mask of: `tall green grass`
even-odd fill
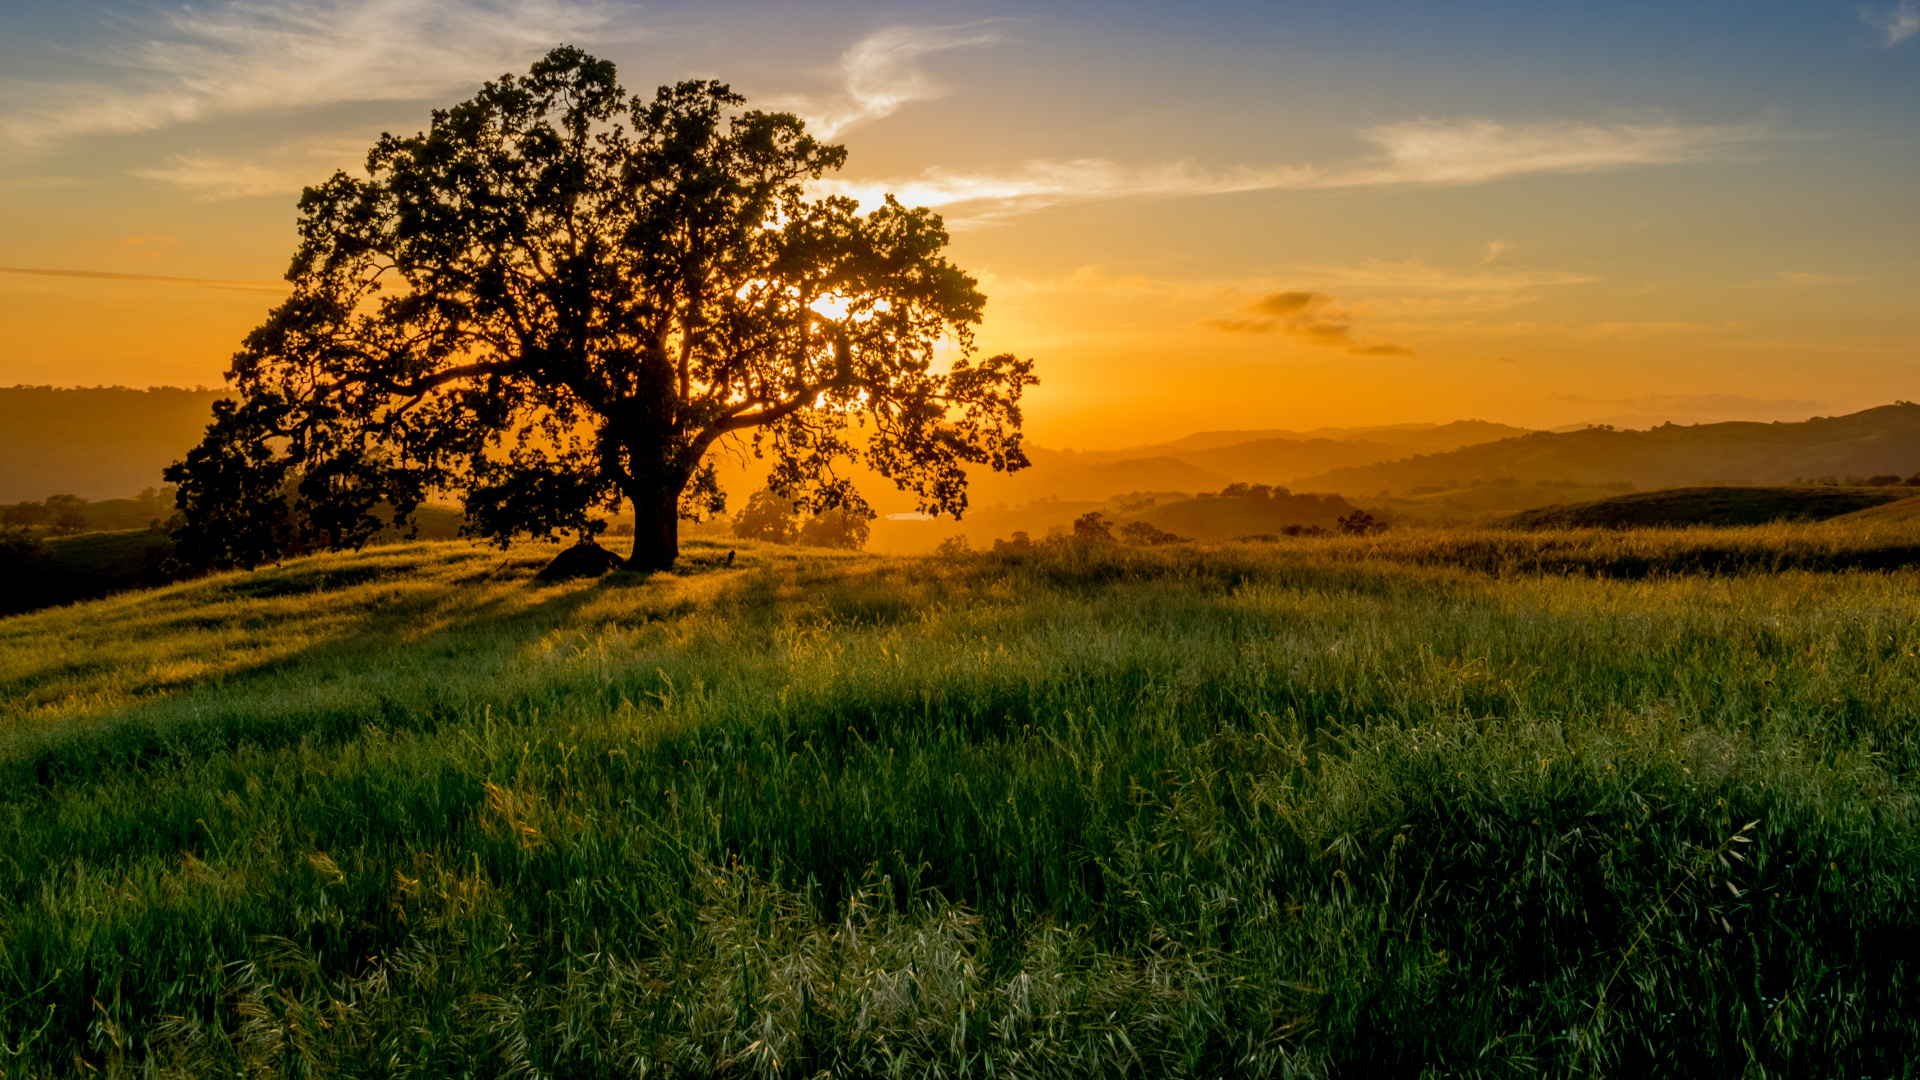
[[[1664,534],[1458,535],[908,560],[742,546],[734,567],[694,543],[681,573],[539,587],[535,559],[442,544],[330,556],[0,621],[0,1057],[13,1075],[536,1076],[1907,1075],[1916,1033],[1915,709],[1920,707],[1920,574],[1842,569],[1907,541],[1801,527]]]

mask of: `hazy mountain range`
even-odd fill
[[[164,387],[139,390],[117,387],[61,389],[17,386],[0,388],[0,504],[42,499],[51,494],[74,494],[90,500],[126,498],[162,483],[161,471],[199,442],[210,420],[212,403],[226,391]]]
[[[1101,499],[1128,492],[1216,490],[1232,482],[1265,483],[1296,487],[1301,479],[1334,470],[1401,459],[1417,453],[1428,454],[1529,434],[1528,429],[1469,419],[1446,424],[1410,424],[1297,432],[1283,429],[1203,432],[1172,442],[1106,451],[1053,450],[1036,446],[1026,448],[1033,467],[1011,477],[984,477],[975,482],[976,502],[1019,501],[1054,496],[1066,499]]]
[[[966,522],[876,522],[875,541],[882,550],[919,548],[957,530],[984,540],[1015,528],[1041,535],[1092,509],[1178,524],[1165,507],[1239,481],[1334,495],[1408,517],[1472,519],[1539,506],[1597,498],[1611,491],[1719,483],[1775,484],[1829,477],[1909,476],[1920,470],[1920,407],[1904,402],[1847,415],[1789,423],[1728,422],[1622,431],[1599,427],[1546,433],[1480,420],[1300,431],[1269,429],[1200,432],[1174,441],[1111,450],[1087,451],[1028,446],[1033,467],[1014,475],[975,475]],[[65,492],[96,500],[128,497],[160,483],[160,471],[198,441],[219,390],[0,387],[0,505]],[[757,486],[764,462],[723,458],[722,477],[736,507]],[[913,509],[885,480],[853,471],[856,479],[882,515]],[[1304,517],[1306,503],[1284,512],[1310,524],[1349,505],[1339,501]],[[1263,513],[1279,516],[1285,503],[1273,503]],[[1138,510],[1148,498],[1160,509]],[[1201,532],[1232,527],[1214,522]]]
[[[1298,479],[1297,487],[1364,497],[1384,490],[1406,495],[1416,489],[1504,478],[1532,485],[1544,480],[1631,484],[1639,488],[1718,483],[1780,484],[1805,479],[1911,475],[1920,469],[1920,406],[1905,402],[1842,416],[1813,418],[1799,423],[1728,422],[1688,426],[1666,425],[1642,431],[1595,428],[1563,433],[1535,433],[1426,456],[1339,467]]]

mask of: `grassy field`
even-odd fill
[[[1914,486],[1862,486],[1810,485],[1802,486],[1694,486],[1632,493],[1591,501],[1539,507],[1518,513],[1501,523],[1509,527],[1566,529],[1583,528],[1663,528],[1701,526],[1734,526],[1831,519],[1906,500],[1917,494]]]
[[[420,543],[310,559],[0,620],[0,1063],[10,1075],[303,1076],[1906,1076],[1920,1041],[1916,712],[1920,690],[1920,525],[1896,523],[1655,532],[1441,533],[911,559],[694,541],[677,573],[540,587],[530,577],[548,553]]]

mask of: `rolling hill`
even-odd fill
[[[1752,487],[1718,486],[1687,487],[1627,494],[1594,501],[1545,507],[1516,514],[1503,523],[1515,528],[1628,528],[1755,525],[1784,521],[1817,521],[1849,515],[1911,500],[1920,488],[1900,487],[1842,487],[1825,485]]]
[[[1235,430],[1202,432],[1169,442],[1102,451],[1059,451],[1084,462],[1107,462],[1157,456],[1170,456],[1190,461],[1201,461],[1200,455],[1255,443],[1337,443],[1367,448],[1363,453],[1373,453],[1376,449],[1403,454],[1411,452],[1443,452],[1465,446],[1528,434],[1529,429],[1479,420],[1464,420],[1443,424],[1404,424],[1347,428],[1325,427],[1304,431],[1281,429]]]
[[[1902,402],[1843,416],[1815,418],[1799,423],[1734,422],[1688,426],[1668,425],[1645,431],[1619,431],[1599,428],[1563,433],[1540,432],[1435,454],[1331,470],[1295,481],[1294,487],[1358,496],[1389,490],[1399,495],[1420,487],[1437,488],[1502,477],[1525,484],[1568,480],[1595,483],[1629,482],[1640,488],[1711,484],[1787,484],[1799,479],[1911,475],[1920,469],[1920,406]]]
[[[1121,520],[1142,520],[1160,529],[1188,539],[1213,540],[1265,534],[1278,534],[1287,528],[1313,526],[1332,531],[1338,520],[1356,509],[1340,496],[1284,495],[1268,499],[1252,498],[1196,498],[1161,504]]]

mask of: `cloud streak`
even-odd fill
[[[0,274],[116,282],[154,284],[238,292],[260,295],[285,296],[292,287],[284,283],[255,281],[239,281],[125,273],[41,268],[0,267]]]
[[[855,126],[886,117],[910,102],[943,96],[947,91],[919,68],[917,61],[929,53],[994,44],[1002,39],[997,29],[999,19],[948,27],[897,26],[882,29],[858,41],[843,54],[838,64],[842,93],[824,102],[790,98],[787,104],[806,118],[811,132],[822,138],[832,138]]]
[[[1894,47],[1920,32],[1920,4],[1913,0],[1904,0],[1896,5],[1883,8],[1870,6],[1862,7],[1860,17],[1865,24],[1882,32],[1884,36],[1882,43],[1883,47]]]
[[[1416,258],[1393,262],[1370,257],[1355,264],[1338,265],[1294,264],[1287,269],[1297,278],[1306,277],[1332,285],[1439,292],[1507,292],[1551,286],[1592,283],[1600,278],[1589,274],[1499,266],[1485,260],[1466,267],[1435,266]]]
[[[1308,345],[1331,348],[1358,355],[1391,356],[1411,356],[1416,354],[1411,348],[1389,342],[1367,341],[1357,338],[1352,331],[1352,322],[1358,313],[1341,307],[1334,298],[1322,293],[1306,291],[1278,291],[1261,296],[1244,306],[1245,317],[1206,319],[1202,325],[1227,332],[1253,334],[1279,333]]]
[[[977,225],[1067,202],[1136,197],[1203,196],[1269,190],[1471,185],[1530,174],[1592,172],[1639,166],[1703,161],[1734,156],[1767,133],[1760,125],[1685,125],[1669,122],[1599,124],[1568,122],[1505,124],[1481,119],[1409,121],[1373,127],[1359,133],[1376,153],[1340,166],[1291,165],[1210,170],[1185,162],[1133,168],[1095,157],[1068,161],[1031,161],[1011,170],[976,172],[934,168],[909,178],[822,181],[821,189],[875,205],[889,192],[908,205],[963,208],[955,217],[957,225]]]
[[[105,81],[17,86],[11,95],[27,104],[0,119],[0,140],[17,148],[40,148],[71,135],[149,131],[223,115],[354,102],[426,99],[472,85],[476,79],[520,67],[556,43],[605,29],[612,17],[596,0],[309,0],[275,4],[249,0],[228,1],[163,13],[137,26],[136,40],[100,50],[102,60],[121,75]]]
[[[335,134],[286,144],[242,156],[194,154],[174,155],[162,166],[134,170],[133,175],[186,190],[199,202],[262,196],[283,196],[324,181],[338,168],[355,169],[363,160],[373,136],[357,139]]]

